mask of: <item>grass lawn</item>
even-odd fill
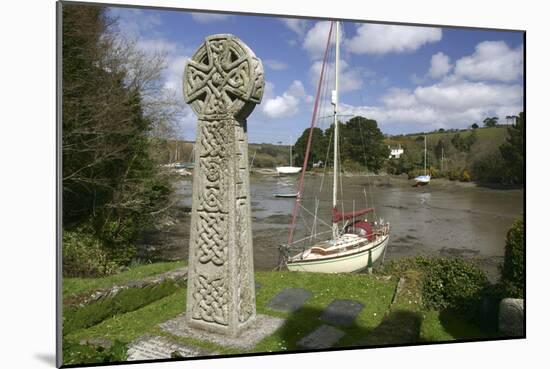
[[[345,274],[337,275],[291,272],[256,272],[255,277],[260,286],[257,290],[257,313],[286,318],[286,322],[278,331],[263,340],[249,352],[266,352],[298,350],[297,342],[323,324],[320,318],[324,308],[335,299],[347,299],[359,301],[364,307],[351,327],[336,327],[346,333],[333,347],[342,347],[435,341],[445,341],[461,339],[489,338],[475,326],[452,314],[423,310],[418,282],[420,276],[413,271],[406,275],[409,282],[392,306],[391,302],[398,281],[394,276],[389,280],[366,274]],[[94,338],[104,338],[116,342],[127,344],[146,334],[166,336],[173,341],[200,347],[222,354],[235,354],[244,352],[193,339],[177,337],[161,331],[158,325],[184,312],[186,301],[185,287],[177,287],[174,292],[149,303],[132,311],[116,314],[88,328],[77,329],[64,336],[64,344],[67,348],[65,364],[83,363],[75,351],[84,348],[77,343]],[[182,266],[182,263],[162,263],[158,265],[140,266],[114,277],[86,281],[80,279],[73,281],[68,290],[74,293],[108,286],[112,284],[149,276]],[[312,297],[308,299],[303,307],[294,313],[283,313],[270,310],[267,305],[271,298],[285,288],[303,288],[312,292]]]
[[[72,295],[78,294],[104,288],[126,283],[131,281],[144,279],[144,278],[160,274],[186,265],[186,263],[182,261],[177,261],[175,262],[165,262],[141,265],[136,265],[128,270],[115,275],[99,278],[63,278],[63,295],[64,299]]]

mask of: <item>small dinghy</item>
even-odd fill
[[[298,193],[277,193],[272,195],[274,195],[274,197],[283,198],[296,198],[298,195]]]

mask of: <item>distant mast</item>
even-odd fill
[[[334,106],[334,135],[333,172],[333,201],[332,203],[333,209],[337,208],[338,175],[338,152],[339,130],[337,113],[338,115],[338,102],[339,62],[340,44],[339,46],[340,29],[340,25],[339,21],[336,21],[336,34],[335,57],[335,89],[332,95],[332,103]],[[332,228],[332,238],[335,239],[338,237],[338,223],[333,221]]]
[[[425,145],[424,152],[424,175],[427,175],[426,166],[427,149],[426,144],[426,134],[424,137],[424,147]]]
[[[290,158],[289,162],[291,167],[293,166],[292,149],[292,137],[290,137],[289,146]]]

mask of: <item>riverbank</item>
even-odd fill
[[[462,257],[475,262],[486,272],[492,281],[496,281],[498,274],[498,265],[503,261],[505,236],[514,219],[521,216],[523,209],[523,190],[498,190],[480,187],[473,183],[436,179],[428,186],[416,187],[404,176],[365,176],[353,175],[343,179],[344,186],[343,203],[349,209],[365,206],[365,194],[369,204],[376,206],[376,215],[390,222],[393,228],[385,260],[397,260],[407,257],[423,256],[438,257]],[[279,244],[286,242],[288,235],[288,227],[295,199],[277,199],[272,194],[291,191],[296,185],[297,177],[284,177],[253,175],[250,179],[255,270],[272,271],[277,265]],[[148,261],[187,260],[189,236],[192,181],[188,178],[176,182],[179,201],[166,217],[161,220],[162,226],[155,232],[147,236],[140,247],[140,259]],[[303,204],[311,210],[315,208],[315,198],[319,199],[319,218],[330,221],[330,178],[309,174],[306,178],[306,191]],[[299,218],[297,234],[307,236],[312,217],[305,213]],[[325,230],[320,226],[319,231]]]
[[[181,315],[185,310],[186,293],[185,282],[175,285],[164,294],[147,292],[146,296],[152,296],[146,304],[133,306],[127,301],[133,301],[136,296],[143,298],[144,288],[140,276],[150,279],[182,267],[181,263],[164,263],[157,266],[137,266],[116,276],[94,279],[65,279],[64,304],[66,309],[87,309],[87,315],[81,315],[82,319],[94,316],[101,306],[111,303],[120,307],[118,311],[85,327],[74,329],[63,335],[64,365],[104,362],[126,361],[131,348],[148,337],[159,337],[177,347],[184,347],[207,355],[297,351],[307,349],[308,340],[304,339],[320,329],[336,334],[331,342],[325,341],[328,337],[315,338],[325,342],[324,348],[355,347],[487,339],[498,337],[494,330],[481,326],[469,317],[447,310],[426,309],[424,302],[426,297],[422,289],[422,272],[414,268],[405,268],[388,275],[384,270],[377,274],[339,274],[335,275],[291,272],[255,272],[257,313],[283,319],[284,323],[276,332],[249,349],[241,350],[196,339],[183,338],[168,332],[162,328],[164,323]],[[76,295],[95,294],[99,290],[114,289],[122,283],[125,287],[126,295],[123,300],[116,296],[80,307],[74,304]],[[305,298],[295,311],[280,311],[273,302],[289,290],[300,291]],[[335,309],[340,304],[348,307],[342,312],[343,320],[336,319],[327,312]],[[350,315],[350,305],[355,313]],[[154,269],[160,273],[151,274]],[[154,347],[147,348],[154,351]]]

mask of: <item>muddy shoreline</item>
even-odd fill
[[[356,204],[356,198],[375,204],[379,216],[390,221],[392,225],[392,234],[386,256],[386,260],[417,256],[446,257],[462,257],[472,260],[484,270],[492,281],[497,279],[498,265],[503,261],[505,233],[508,227],[523,211],[523,189],[494,189],[478,186],[474,183],[450,181],[446,179],[434,179],[427,187],[415,188],[405,176],[363,176],[353,175],[345,178],[348,193],[342,193],[343,203],[358,208],[362,204]],[[276,265],[278,258],[278,245],[286,242],[291,211],[295,199],[274,199],[272,193],[295,189],[296,177],[272,177],[253,175],[251,179],[251,202],[255,269],[260,270],[272,270]],[[191,197],[191,178],[183,178],[176,183],[181,201],[166,215],[160,221],[157,230],[147,235],[140,246],[140,257],[147,260],[173,260],[186,259],[188,255]],[[311,175],[306,181],[306,188],[323,188],[313,196],[304,198],[304,205],[311,205],[319,200],[319,215],[321,219],[328,217],[329,212],[321,210],[323,203],[328,202],[328,191],[331,178],[324,178],[319,175]],[[309,234],[312,225],[307,225],[308,220],[304,218],[304,226],[299,229],[298,236]],[[368,191],[375,196],[371,199],[370,195],[363,195]]]

